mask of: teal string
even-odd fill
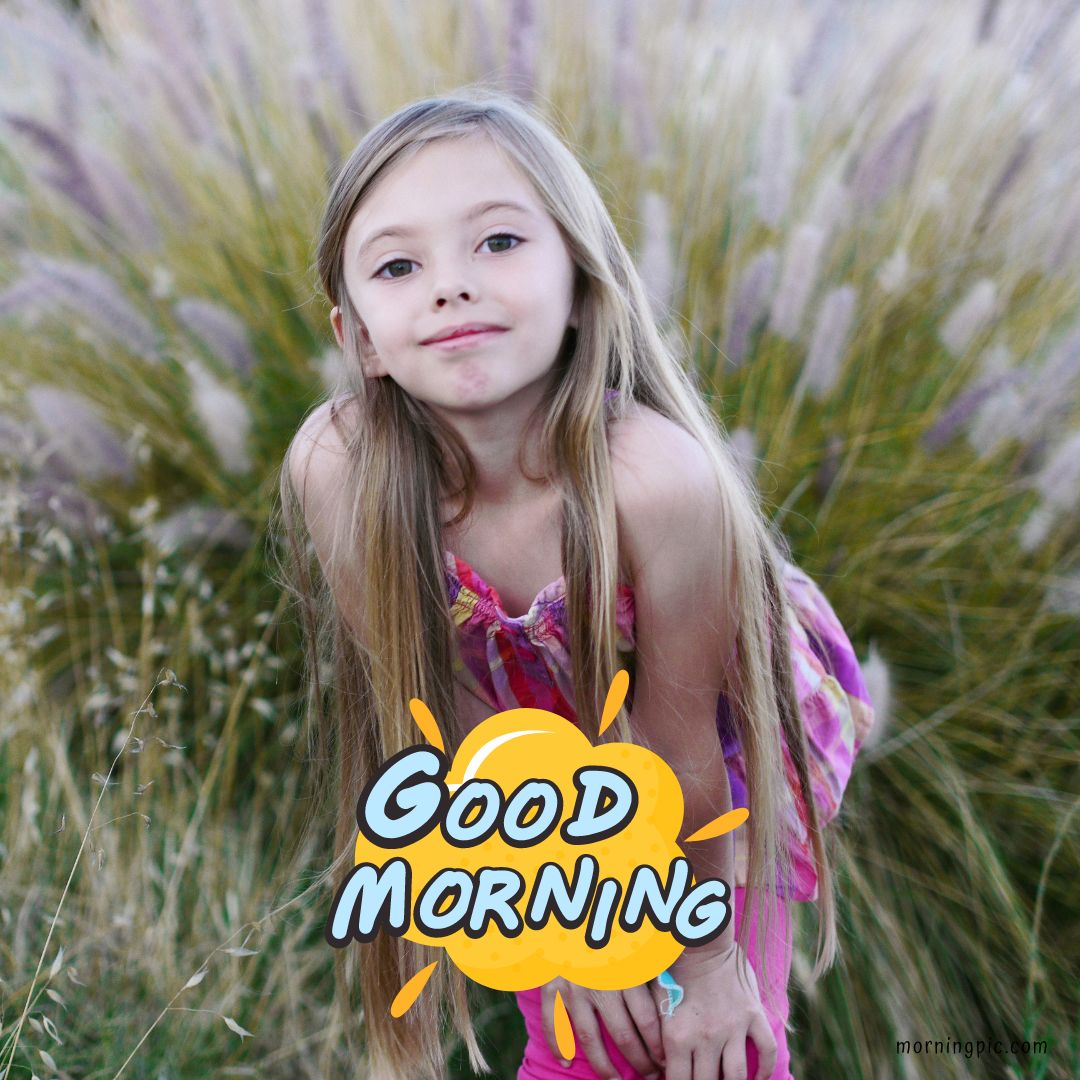
[[[658,977],[658,982],[667,991],[667,1001],[662,1011],[662,1015],[670,1017],[683,998],[685,991],[674,978],[669,970],[665,970]]]

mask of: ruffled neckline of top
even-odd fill
[[[506,611],[496,588],[490,584],[464,560],[448,550],[443,550],[446,568],[460,584],[490,602],[502,621],[509,623],[521,624],[533,622],[541,609],[565,597],[565,579],[563,575],[543,588],[535,597],[527,612],[517,617],[510,616]]]
[[[565,602],[565,574],[547,585],[536,595],[527,612],[517,617],[510,616],[503,605],[497,589],[489,583],[468,563],[450,551],[444,549],[445,568],[460,585],[470,590],[490,605],[501,622],[517,625],[529,625],[535,622],[545,608],[556,603]],[[617,595],[632,597],[633,591],[631,586],[623,582],[618,582]]]

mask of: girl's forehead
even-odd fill
[[[469,173],[478,178],[483,175],[482,170],[494,169],[502,173],[511,174],[518,180],[528,182],[513,159],[490,135],[477,132],[466,135],[440,137],[410,148],[401,161],[390,168],[384,178],[388,185],[406,180],[409,175],[422,174],[444,175],[448,171]]]
[[[441,213],[456,209],[467,210],[481,203],[501,201],[523,203],[536,214],[547,214],[531,180],[511,158],[485,135],[438,139],[422,146],[378,178],[358,204],[349,226],[350,239],[359,238],[368,228],[418,224],[397,219],[403,214],[426,218],[435,210]]]

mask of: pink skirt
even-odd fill
[[[778,918],[774,917],[765,960],[773,991],[771,1000],[767,997],[761,972],[756,965],[757,921],[752,922],[749,938],[748,959],[757,976],[767,1017],[777,1044],[777,1062],[769,1080],[792,1080],[785,1026],[789,1013],[787,992],[792,950],[790,916],[786,906],[781,905]],[[568,1067],[564,1067],[548,1046],[541,1019],[541,990],[537,988],[516,993],[517,1004],[523,1015],[528,1039],[516,1080],[597,1080],[597,1074],[580,1052]],[[599,1026],[604,1047],[621,1080],[641,1080],[641,1075],[625,1060],[600,1019]],[[738,885],[735,889],[735,933],[741,925],[746,890]],[[748,1075],[754,1077],[758,1063],[758,1053],[753,1041],[748,1038],[746,1044]]]

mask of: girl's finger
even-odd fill
[[[724,1046],[722,1056],[723,1071],[710,1075],[723,1076],[724,1080],[748,1080],[748,1072],[746,1050],[746,1039],[744,1035],[729,1038]],[[697,1080],[697,1075],[695,1071],[695,1080]]]
[[[663,1074],[664,1080],[692,1080],[691,1053],[689,1045],[679,1045],[665,1042],[665,1054],[667,1063]],[[714,1076],[720,1077],[719,1065]]]
[[[655,998],[647,986],[641,985],[624,991],[626,1006],[642,1042],[655,1065],[662,1068],[664,1064],[663,1044],[660,1015]]]
[[[604,1047],[597,1014],[586,994],[577,994],[570,1012],[575,1039],[576,1053],[584,1056],[597,1074],[605,1080],[618,1077],[619,1073],[612,1063]]]
[[[753,1040],[758,1052],[759,1064],[754,1080],[767,1080],[772,1074],[775,1067],[778,1055],[778,1048],[776,1038],[765,1016],[759,1013],[751,1021],[748,1034]]]
[[[632,1014],[625,999],[629,991],[621,993],[612,993],[604,995],[599,1006],[599,1013],[609,1035],[622,1054],[639,1075],[647,1077],[659,1073],[659,1067],[653,1059],[637,1028]],[[651,1001],[646,1003],[646,1008],[651,1007]],[[618,1075],[614,1072],[606,1075],[611,1076]]]
[[[693,1050],[692,1056],[692,1071],[689,1075],[695,1080],[729,1080],[729,1077],[737,1077],[741,1074],[730,1074],[726,1071],[721,1072],[721,1061],[720,1048],[714,1044],[704,1043]]]

